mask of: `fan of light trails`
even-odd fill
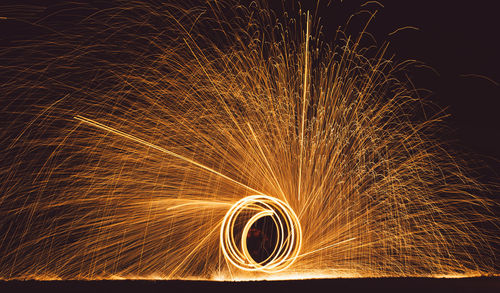
[[[90,13],[76,24],[2,51],[2,70],[9,78],[0,88],[8,103],[2,104],[2,114],[10,119],[3,122],[2,181],[0,203],[0,278],[75,279],[139,278],[240,279],[358,276],[430,276],[491,274],[494,260],[490,244],[498,238],[483,231],[480,225],[495,225],[496,220],[488,209],[492,202],[475,194],[481,187],[467,175],[458,158],[432,137],[444,115],[419,120],[417,114],[423,103],[409,81],[402,78],[413,62],[398,63],[385,56],[387,46],[366,46],[365,32],[349,37],[339,31],[335,40],[323,42],[316,15],[293,10],[294,18],[269,10],[264,4],[242,5],[232,2],[208,1],[202,6],[117,1],[118,5]],[[257,223],[268,216],[278,239],[261,261],[249,250],[246,238]],[[49,16],[39,26],[53,27]]]

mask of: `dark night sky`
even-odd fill
[[[500,158],[500,116],[498,112],[500,104],[500,90],[499,61],[500,43],[498,39],[498,30],[500,26],[498,11],[494,6],[495,1],[391,1],[385,4],[386,9],[381,11],[380,18],[387,18],[387,22],[399,23],[403,25],[413,25],[422,29],[417,32],[413,31],[394,38],[393,45],[401,57],[413,58],[424,61],[438,71],[439,76],[432,75],[417,81],[424,87],[434,91],[433,99],[442,107],[447,107],[451,117],[448,122],[451,128],[456,130],[457,140],[469,151],[494,158]],[[481,75],[493,80],[475,77],[473,75]]]
[[[500,25],[500,19],[496,1],[396,1],[380,1],[385,7],[380,8],[375,18],[369,26],[368,31],[373,34],[379,43],[387,39],[390,43],[389,52],[394,53],[396,60],[414,59],[420,61],[433,68],[437,74],[429,70],[422,70],[410,76],[417,88],[425,88],[432,92],[427,99],[441,108],[446,108],[446,113],[451,115],[446,121],[449,130],[445,140],[450,142],[452,146],[467,153],[475,160],[486,163],[490,169],[481,171],[487,181],[498,181],[500,166],[500,113],[500,69],[500,41],[498,36]],[[326,9],[320,13],[327,30],[334,30],[340,23],[335,19],[341,19],[358,10],[363,1],[353,0],[333,1],[330,9]],[[404,30],[391,36],[387,35],[396,29],[405,26],[415,26],[420,30]]]

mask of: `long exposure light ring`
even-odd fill
[[[499,274],[500,217],[495,212],[499,203],[496,180],[482,183],[475,165],[441,139],[448,113],[421,95],[423,85],[414,82],[410,76],[422,73],[422,62],[399,57],[387,42],[409,27],[401,27],[388,34],[369,30],[381,6],[377,3],[331,5],[320,0],[306,7],[295,0],[280,6],[265,0],[128,1],[108,0],[104,6],[91,0],[61,5],[41,4],[19,15],[25,5],[7,5],[0,13],[0,24],[21,28],[19,34],[7,34],[0,48],[2,126],[0,133],[0,280],[113,280],[117,279],[235,281],[325,278],[428,277],[469,277]],[[326,21],[322,16],[332,12],[343,17]]]
[[[252,195],[239,200],[227,212],[222,222],[220,232],[220,246],[226,260],[237,268],[247,271],[260,271],[270,273],[282,271],[289,267],[297,258],[300,252],[302,241],[302,230],[297,216],[291,207],[286,203],[276,198],[265,195]],[[274,248],[270,255],[262,261],[258,262],[253,259],[248,250],[246,242],[246,236],[253,224],[257,222],[258,220],[268,216],[273,220],[277,233],[277,240]],[[243,228],[239,230],[237,223],[242,213],[252,213],[250,217],[245,223]],[[238,231],[241,231],[241,236],[239,237]]]

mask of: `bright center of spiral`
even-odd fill
[[[288,204],[276,198],[264,195],[252,195],[244,198],[235,203],[226,214],[223,220],[220,233],[220,243],[222,251],[227,261],[240,269],[250,271],[261,271],[271,273],[282,271],[287,268],[295,261],[299,254],[302,240],[302,232],[297,216]]]

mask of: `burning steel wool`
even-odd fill
[[[272,273],[284,270],[290,266],[295,260],[299,254],[302,235],[299,221],[292,209],[285,203],[277,199],[267,196],[250,196],[242,199],[235,204],[227,213],[222,222],[220,236],[220,244],[224,255],[229,262],[240,269],[250,271],[262,271]],[[247,242],[247,236],[252,226],[260,219],[265,217],[271,217],[278,232],[277,240],[273,248],[268,257],[258,262],[254,260],[255,256],[248,251]],[[241,233],[241,238],[239,242],[234,238],[235,223],[241,213],[248,210],[253,211],[254,215],[244,221],[245,225]]]
[[[387,45],[374,46],[365,30],[351,36],[339,30],[334,40],[321,35],[320,23],[314,13],[297,9],[290,13],[275,12],[261,2],[249,4],[208,0],[202,5],[120,1],[98,9],[82,5],[77,8],[82,18],[62,27],[50,20],[60,13],[73,14],[64,5],[36,24],[50,32],[1,52],[2,70],[9,79],[0,86],[7,103],[3,104],[2,159],[0,206],[0,278],[7,279],[204,279],[217,280],[402,276],[472,276],[492,273],[494,258],[491,246],[499,237],[483,229],[481,224],[496,225],[497,221],[489,208],[494,203],[476,194],[483,187],[468,175],[458,156],[453,156],[434,136],[444,115],[415,115],[425,105],[403,73],[412,68],[412,62],[399,63],[386,56]],[[374,13],[365,7],[368,22]]]

